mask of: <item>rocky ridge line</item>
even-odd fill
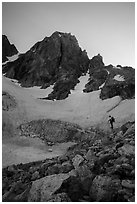
[[[24,54],[21,54],[18,59],[12,62],[8,62],[7,64],[3,65],[3,73],[7,77],[12,78],[18,80],[20,84],[24,87],[41,86],[41,88],[45,89],[51,85],[54,85],[53,90],[48,96],[42,99],[49,100],[62,100],[68,97],[71,92],[69,91],[75,89],[75,87],[79,81],[79,77],[89,72],[90,77],[88,82],[85,86],[83,92],[87,93],[98,90],[101,90],[100,97],[103,100],[116,96],[120,96],[122,100],[126,99],[130,99],[135,97],[135,68],[125,66],[124,68],[120,65],[115,66],[111,65],[105,66],[103,61],[103,57],[99,54],[91,59],[89,59],[85,50],[84,51],[79,47],[78,42],[75,36],[74,36],[69,33],[55,32],[49,37],[45,37],[41,42],[37,42],[31,49]]]

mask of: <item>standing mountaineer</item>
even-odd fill
[[[111,129],[113,130],[113,123],[115,122],[115,118],[111,116],[109,116],[109,120],[108,121],[110,124]]]

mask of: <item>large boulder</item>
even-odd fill
[[[109,202],[113,201],[115,193],[117,193],[117,190],[120,189],[120,180],[118,179],[112,179],[111,177],[104,175],[99,175],[94,178],[90,191],[89,195],[90,193],[91,200],[98,202]]]
[[[56,174],[48,176],[47,176],[38,180],[34,181],[32,184],[32,186],[29,193],[28,202],[45,202],[49,200],[56,192],[60,188],[64,181],[66,181],[70,176],[67,174]]]
[[[119,147],[118,151],[120,155],[135,156],[135,146],[127,144],[123,145],[120,149]]]

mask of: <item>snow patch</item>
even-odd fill
[[[10,62],[17,60],[19,56],[19,53],[17,53],[17,54],[10,57],[7,57]]]
[[[22,84],[17,81],[19,80],[8,78],[7,77],[5,78],[15,84],[16,88],[17,86],[20,87],[28,93],[28,95],[29,95],[34,98],[37,99],[37,98],[41,98],[45,97],[44,98],[48,96],[53,90],[53,88],[55,84],[55,83],[52,85],[51,85],[45,89],[41,89],[41,86],[36,86],[25,88],[27,87],[23,87],[20,85]]]
[[[83,91],[85,87],[85,86],[88,82],[89,77],[90,77],[88,72],[85,76],[81,76],[79,79],[80,82],[76,85],[74,90],[71,90],[71,94],[85,93]]]
[[[19,53],[17,53],[17,54],[10,57],[6,56],[6,57],[9,59],[1,64],[4,65],[8,63],[8,62],[12,62],[18,59],[19,55]]]
[[[99,85],[99,89],[103,88],[104,84],[105,86],[105,81],[100,87]]]
[[[109,75],[110,73],[110,71],[106,70]]]
[[[124,77],[120,75],[115,75],[114,79],[118,81],[125,81]]]
[[[2,65],[4,65],[8,63],[9,61],[10,60],[3,62]]]
[[[35,86],[28,88],[24,88],[28,93],[29,94],[30,93],[32,97],[36,99],[39,98],[48,97],[48,96],[53,90],[54,85],[55,84],[51,85],[45,89],[41,89],[41,86]]]

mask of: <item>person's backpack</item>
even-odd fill
[[[111,119],[112,122],[115,122],[115,118],[113,116]]]

